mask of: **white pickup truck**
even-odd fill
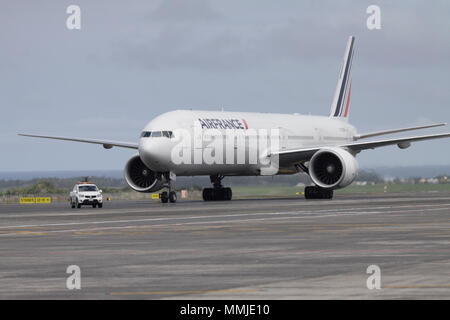
[[[92,205],[93,209],[97,207],[102,208],[103,204],[102,190],[99,190],[95,184],[87,182],[77,183],[74,187],[72,192],[70,192],[70,199],[71,207],[74,208],[76,207],[80,209],[82,205]]]

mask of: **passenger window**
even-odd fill
[[[161,137],[161,131],[153,131],[151,136],[152,138],[155,137]]]

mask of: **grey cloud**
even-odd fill
[[[155,10],[148,15],[151,20],[161,21],[165,21],[173,23],[177,23],[181,21],[209,21],[221,18],[220,12],[214,9],[211,1],[205,0],[162,0]]]
[[[0,12],[0,70],[0,109],[0,149],[5,150],[0,169],[80,169],[80,160],[76,157],[88,151],[94,162],[107,164],[110,168],[121,168],[129,155],[126,150],[105,151],[91,146],[27,140],[14,136],[18,130],[55,134],[107,138],[133,141],[145,123],[160,113],[183,106],[205,109],[219,109],[223,104],[226,110],[245,111],[327,114],[331,101],[347,37],[352,34],[357,37],[353,74],[351,121],[362,131],[433,121],[449,121],[450,27],[448,0],[422,1],[362,1],[230,0],[137,0],[129,2],[104,0],[76,0],[82,10],[82,29],[79,33],[65,29],[66,8],[73,0],[49,0],[31,1],[6,1]],[[370,160],[379,163],[427,163],[448,162],[450,153],[438,146],[439,157],[429,158],[424,144],[416,144],[409,154],[383,151],[360,157],[362,166]],[[380,4],[382,11],[382,31],[368,31],[365,25],[365,8],[374,2]]]
[[[182,67],[211,70],[226,70],[252,67],[258,64],[289,61],[300,62],[318,59],[334,59],[338,53],[335,48],[343,49],[348,35],[356,35],[359,55],[365,62],[381,67],[408,67],[418,65],[449,65],[450,45],[447,32],[440,32],[440,28],[450,28],[450,22],[442,21],[439,26],[432,22],[435,12],[428,10],[422,12],[423,23],[417,22],[418,14],[412,10],[405,13],[404,7],[400,5],[387,8],[382,11],[383,30],[379,31],[368,31],[365,25],[365,4],[353,7],[337,6],[325,6],[320,10],[315,6],[306,10],[299,10],[299,17],[288,15],[286,19],[279,20],[258,16],[251,19],[253,13],[249,12],[250,21],[236,19],[231,12],[223,12],[216,14],[209,1],[189,1],[190,9],[185,9],[187,2],[181,0],[164,2],[150,15],[159,18],[148,22],[149,27],[145,34],[134,33],[114,44],[113,59],[139,67],[151,69],[178,68]],[[338,35],[330,38],[330,34]]]

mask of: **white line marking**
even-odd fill
[[[76,212],[68,213],[65,211],[49,213],[39,213],[19,214],[12,212],[0,214],[0,219],[5,218],[46,217],[50,217],[54,216],[58,217],[71,216],[85,216],[115,214],[130,213],[147,213],[174,212],[184,211],[187,209],[182,206],[168,206],[160,204],[151,204],[151,206],[144,208],[128,208],[94,209],[88,209],[88,211]],[[205,207],[203,202],[193,203],[195,206],[191,207],[190,210],[201,211],[209,211],[217,209],[228,209],[229,205],[219,205],[215,203],[213,205]],[[313,202],[283,203],[279,204],[284,207],[290,207],[294,206],[299,207],[308,206],[315,207],[324,205],[319,201]],[[361,205],[361,200],[352,200],[340,199],[328,201],[325,203],[328,205],[338,204],[349,205],[353,203]],[[369,200],[372,202],[379,202],[383,201],[402,202],[410,201],[413,199],[407,198],[398,198],[394,199],[388,198],[374,198]],[[246,209],[260,207],[260,204],[251,205],[234,201],[233,204],[238,206],[234,210],[244,210]],[[448,197],[439,197],[441,198],[424,199],[420,199],[421,201],[432,202],[440,200],[450,200]],[[0,212],[2,208],[0,204]],[[348,208],[348,210],[352,210],[352,208]]]
[[[61,223],[41,224],[20,225],[4,226],[0,226],[0,229],[27,228],[61,226],[92,224],[109,224],[122,223],[145,222],[158,221],[165,220],[169,221],[176,220],[186,220],[197,219],[216,218],[239,217],[247,216],[264,215],[302,214],[307,215],[314,215],[318,213],[330,213],[346,211],[361,210],[363,209],[370,210],[389,209],[394,207],[391,206],[387,206],[383,207],[377,207],[369,208],[365,207],[359,208],[337,209],[333,209],[310,211],[293,211],[271,212],[246,213],[242,214],[213,215],[203,216],[176,217],[170,218],[153,218],[139,219],[117,220],[90,221]],[[450,206],[450,204],[438,204],[434,205],[423,205],[420,207],[445,207]],[[417,208],[417,204],[413,206],[398,206],[394,208]]]
[[[0,236],[15,236],[13,235],[26,236],[42,233],[62,233],[85,232],[89,232],[105,230],[114,230],[136,228],[143,228],[166,227],[188,225],[215,224],[231,223],[246,222],[250,221],[255,222],[261,222],[269,220],[286,220],[310,218],[310,216],[291,216],[289,217],[271,217],[265,218],[243,219],[224,220],[212,221],[184,222],[167,224],[145,225],[134,225],[111,227],[88,228],[80,229],[52,230],[44,231],[45,230],[27,231],[26,235],[20,231],[13,233],[0,234]],[[441,210],[441,208],[433,208],[431,209],[426,209],[400,210],[388,212],[384,211],[374,211],[348,212],[337,212],[332,214],[318,215],[313,217],[318,218],[337,216],[362,215],[370,214],[395,213],[424,212]],[[270,215],[287,214],[298,214],[298,212],[281,213],[275,212]],[[220,216],[224,218],[228,216]],[[236,216],[235,214],[230,216]]]

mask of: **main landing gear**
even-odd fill
[[[170,175],[170,173],[166,173],[168,174],[165,174],[165,179],[168,181],[167,185],[168,191],[164,191],[160,193],[160,199],[162,203],[166,203],[170,202],[171,203],[175,203],[177,200],[177,196],[176,192],[171,190],[171,182],[172,178]]]
[[[307,186],[309,187],[305,187],[304,196],[305,194],[305,199],[332,199],[333,197],[333,190],[324,189],[316,186]]]
[[[226,188],[222,186],[221,182],[224,177],[225,176],[219,175],[213,175],[215,176],[210,176],[211,183],[213,184],[213,188],[204,188],[202,194],[204,202],[205,201],[222,201],[231,200],[232,198],[232,192],[231,188]]]
[[[164,192],[160,193],[160,198],[162,203],[166,203],[170,202],[171,203],[175,203],[177,200],[177,196],[175,191],[171,191],[167,192],[168,191],[162,191]]]

